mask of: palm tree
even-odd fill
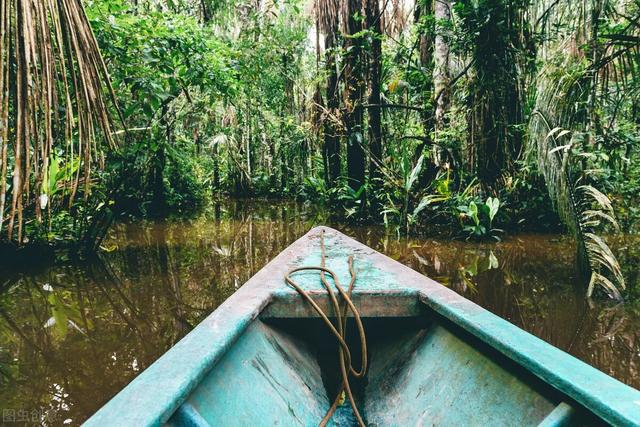
[[[599,35],[599,21],[603,14],[611,14],[613,20],[626,15],[624,9],[627,2],[602,0],[587,2],[574,0],[563,2],[546,0],[537,3],[533,9],[537,30],[546,34],[537,54],[545,63],[537,77],[535,106],[529,125],[531,142],[536,152],[539,168],[544,176],[554,208],[577,240],[578,262],[583,272],[589,279],[588,296],[592,293],[596,286],[600,286],[612,297],[619,299],[625,286],[619,263],[606,243],[596,232],[605,222],[617,227],[610,199],[591,183],[589,173],[579,156],[595,144],[595,137],[604,135],[598,105],[608,92],[607,84],[623,84],[640,64],[638,52],[640,27],[636,20],[631,19],[618,34]],[[558,28],[565,28],[565,33],[558,35]],[[608,79],[609,74],[615,75],[617,79]],[[601,44],[600,39],[610,40]]]

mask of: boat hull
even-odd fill
[[[319,235],[326,232],[328,265],[341,278],[348,278],[347,255],[354,255],[358,278],[353,299],[364,319],[370,351],[370,368],[365,379],[353,385],[358,403],[368,424],[382,426],[425,425],[575,425],[606,423],[617,425],[640,425],[640,393],[494,315],[439,284],[330,228],[314,228],[271,262],[205,320],[87,421],[87,425],[257,425],[317,425],[329,406],[339,384],[335,343],[313,311],[283,280],[284,274],[293,267],[320,264]],[[317,273],[302,273],[296,278],[321,306],[328,306],[328,298],[320,286]],[[333,420],[335,425],[350,425],[355,421],[348,404],[340,408]]]

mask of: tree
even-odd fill
[[[319,23],[318,28],[324,35],[326,86],[326,109],[322,115],[323,129],[323,154],[326,184],[331,188],[335,186],[337,180],[341,173],[340,140],[338,127],[339,119],[339,100],[336,55],[339,20],[339,3],[335,0],[316,0],[315,11]]]
[[[343,11],[344,39],[344,74],[343,116],[347,146],[347,176],[352,189],[357,190],[365,183],[365,163],[366,159],[364,145],[363,125],[364,113],[362,102],[365,87],[364,80],[365,72],[362,59],[362,0],[345,0],[342,4]]]
[[[380,167],[383,160],[382,143],[381,91],[382,43],[382,34],[381,21],[382,15],[380,9],[379,0],[366,0],[365,11],[366,9],[366,22],[370,40],[370,52],[368,76],[369,86],[368,132],[370,152],[370,180],[375,183],[376,180],[380,178]]]
[[[506,172],[512,171],[513,164],[520,154],[522,146],[522,135],[519,127],[524,121],[522,112],[523,102],[523,82],[517,68],[517,53],[522,50],[521,24],[525,21],[520,17],[524,12],[524,1],[496,0],[482,0],[476,3],[466,0],[456,3],[456,11],[461,17],[468,40],[474,72],[470,82],[468,101],[468,164],[485,189],[497,188],[499,178]]]
[[[439,134],[446,128],[446,115],[449,109],[450,99],[450,49],[448,37],[451,15],[451,4],[450,0],[435,0],[435,6],[436,34],[434,44],[434,63],[433,72],[435,115],[435,125],[436,141]]]
[[[414,156],[416,162],[423,154],[426,155],[428,149],[435,148],[432,136],[435,130],[435,123],[433,111],[434,91],[433,79],[434,69],[434,57],[433,52],[434,48],[433,7],[433,0],[422,0],[416,3],[414,15],[414,23],[418,30],[418,38],[417,42],[419,53],[420,77],[421,86],[419,86],[420,96],[423,106],[420,112],[421,125],[424,136],[416,148]],[[433,171],[438,167],[430,155],[429,160],[429,167],[423,167],[420,172],[419,181],[422,187],[427,186],[433,177]]]
[[[554,208],[577,242],[577,261],[580,271],[589,284],[587,292],[589,297],[598,286],[613,298],[620,299],[625,288],[625,282],[620,264],[603,238],[596,233],[606,225],[618,228],[611,200],[599,189],[595,176],[602,165],[590,164],[591,154],[609,139],[616,139],[611,133],[607,134],[601,123],[603,113],[610,112],[609,131],[610,133],[624,99],[617,99],[612,110],[606,105],[610,94],[619,91],[607,85],[627,86],[627,75],[633,75],[640,62],[637,52],[640,30],[637,19],[629,18],[637,9],[630,13],[626,9],[629,5],[605,1],[585,2],[569,1],[565,3],[548,5],[538,17],[543,36],[537,53],[539,61],[544,64],[536,80],[534,110],[529,123],[529,135],[536,151],[538,167],[543,176]],[[621,17],[629,21],[613,25],[600,25],[607,12],[613,22]],[[559,23],[563,23],[565,33],[560,37],[554,33]],[[615,153],[614,147],[607,147],[607,158]],[[615,79],[609,79],[609,73],[616,75]],[[605,29],[604,36],[598,33]]]

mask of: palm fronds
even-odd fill
[[[604,222],[618,228],[609,198],[591,185],[579,184],[580,180],[573,180],[571,171],[572,166],[570,149],[553,150],[558,147],[558,143],[553,136],[547,137],[552,129],[540,111],[536,111],[530,125],[531,134],[536,143],[539,169],[543,173],[552,202],[561,219],[575,237],[578,245],[578,263],[582,271],[590,277],[587,296],[591,296],[596,285],[600,285],[611,298],[621,299],[620,290],[626,288],[618,261],[604,240],[595,233]]]
[[[109,82],[107,70],[80,0],[0,0],[0,138],[1,142],[0,193],[0,230],[4,227],[6,209],[8,213],[6,232],[9,240],[22,241],[24,209],[34,209],[36,218],[40,220],[48,199],[40,196],[48,194],[44,185],[52,156],[63,153],[66,164],[79,161],[80,167],[62,184],[65,188],[69,204],[75,197],[80,185],[84,183],[84,195],[88,195],[92,164],[103,159],[103,153],[96,137],[96,126],[102,130],[103,138],[109,147],[116,145],[112,135],[113,124],[110,117],[105,87],[115,104],[115,97]],[[12,184],[7,186],[8,173]],[[7,201],[7,193],[11,194],[11,201]]]
[[[579,49],[572,55],[566,55],[584,34],[584,20],[581,25],[577,25],[575,33],[552,43],[543,44],[542,54],[548,62],[538,75],[537,82],[535,108],[530,121],[530,137],[536,152],[538,167],[544,177],[553,206],[563,222],[576,238],[578,249],[577,258],[581,271],[590,277],[587,293],[589,297],[598,285],[612,298],[621,299],[621,292],[625,287],[624,279],[618,261],[604,240],[596,234],[602,224],[608,223],[617,228],[612,205],[608,197],[592,185],[585,182],[587,175],[575,158],[591,139],[594,133],[592,114],[595,79],[594,64],[582,61]],[[579,8],[580,16],[591,16]]]

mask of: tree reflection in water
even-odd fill
[[[271,259],[315,224],[326,223],[326,216],[298,205],[255,201],[231,201],[214,209],[212,214],[185,221],[123,223],[114,227],[99,257],[79,263],[62,263],[34,271],[11,271],[0,295],[0,409],[44,410],[48,417],[47,424],[79,424],[188,332]],[[378,227],[336,226],[347,234],[442,283],[519,326],[633,386],[640,387],[640,316],[629,306],[611,306],[605,302],[588,303],[574,283],[572,263],[574,251],[570,243],[555,236],[533,235],[513,237],[497,245],[415,238],[400,239]],[[630,283],[638,283],[640,254],[636,240],[622,240],[616,244]]]

